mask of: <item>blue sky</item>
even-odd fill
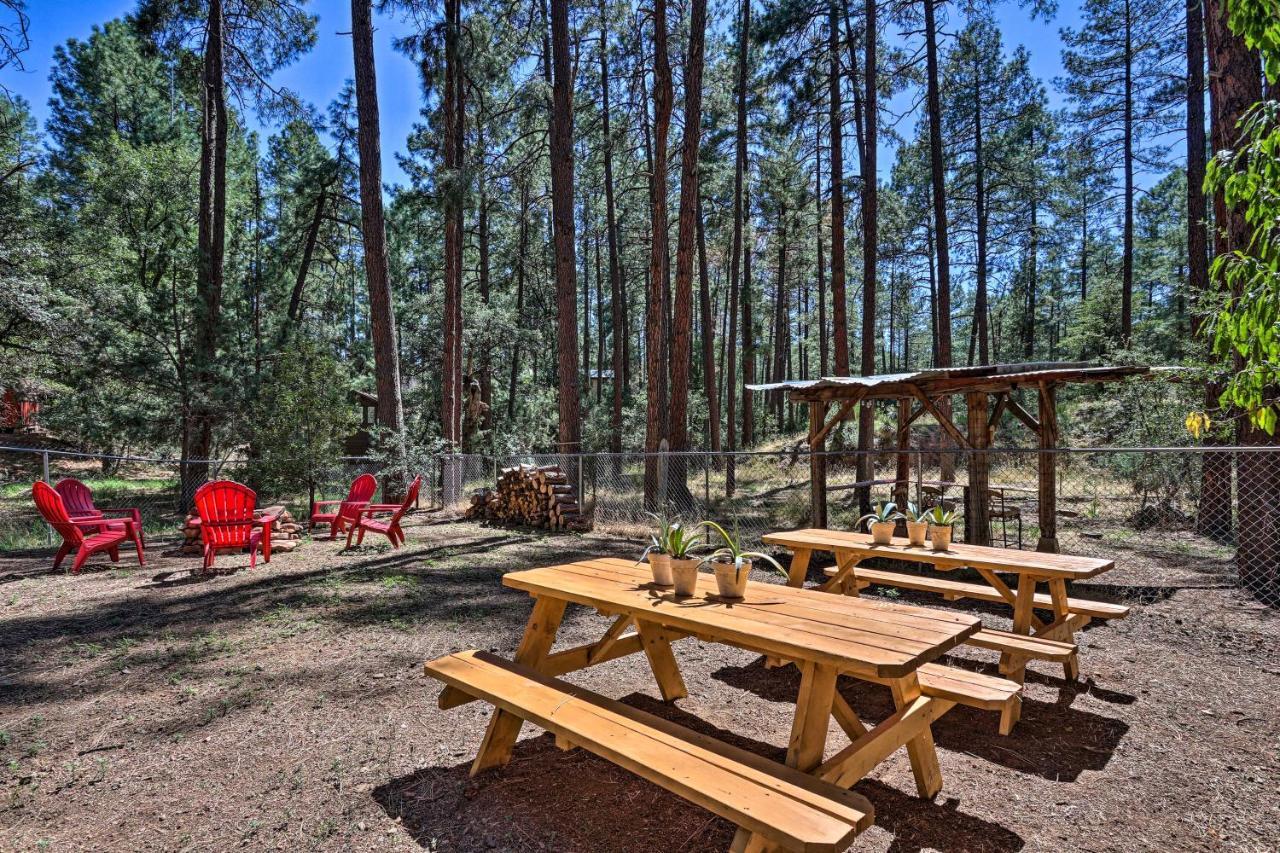
[[[93,26],[128,13],[136,6],[134,0],[29,0],[31,50],[23,57],[28,71],[5,70],[2,83],[31,102],[36,118],[42,123],[48,112],[49,85],[48,78],[54,48],[72,38],[87,38]],[[412,62],[392,48],[394,38],[409,31],[409,24],[396,16],[375,15],[375,46],[382,125],[384,180],[394,184],[406,180],[396,160],[396,153],[402,153],[411,127],[418,119],[421,102],[417,71]],[[319,17],[317,45],[310,53],[276,75],[274,82],[298,92],[322,110],[335,98],[352,72],[351,37],[338,34],[350,30],[350,0],[311,0],[310,9]],[[1062,72],[1059,27],[1077,25],[1079,14],[1078,0],[1065,0],[1054,21],[1031,21],[1028,12],[1014,3],[1001,4],[996,11],[1009,51],[1019,44],[1029,47],[1032,71],[1045,82],[1053,106],[1062,102],[1052,87],[1052,79]],[[880,159],[883,175],[892,167],[892,153],[884,150]],[[892,29],[884,34],[889,40],[900,37]],[[905,108],[910,102],[895,105]]]

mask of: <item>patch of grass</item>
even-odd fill
[[[286,604],[280,604],[262,617],[262,621],[275,629],[279,637],[289,637],[294,636],[302,632],[317,628],[321,625],[317,620],[301,616],[293,608]]]
[[[414,586],[418,582],[416,578],[402,574],[393,574],[383,576],[381,580],[382,587],[386,590],[394,590],[398,588]]]

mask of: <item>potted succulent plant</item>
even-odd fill
[[[695,587],[697,570],[702,561],[697,555],[697,550],[710,547],[698,539],[697,531],[705,525],[701,523],[692,526],[652,513],[647,513],[655,521],[655,528],[650,537],[652,543],[641,556],[641,560],[648,558],[655,585],[661,587],[676,587],[677,595],[692,595]]]
[[[896,522],[902,515],[897,512],[896,504],[892,502],[884,502],[877,505],[874,511],[865,515],[858,519],[857,526],[861,526],[864,522],[868,523],[874,545],[889,545],[891,541]]]
[[[908,501],[902,515],[905,520],[910,546],[921,547],[925,546],[925,540],[928,528],[928,521],[917,505]]]
[[[742,547],[742,540],[736,526],[732,535],[715,522],[705,521],[703,525],[718,532],[723,544],[706,556],[705,561],[711,565],[716,577],[719,597],[726,599],[739,599],[743,597],[754,560],[761,560],[770,564],[781,573],[785,573],[780,564],[768,555],[761,552],[745,551]]]
[[[940,505],[934,507],[923,516],[930,526],[930,537],[932,541],[932,547],[934,551],[949,551],[953,532],[953,526],[959,514]]]

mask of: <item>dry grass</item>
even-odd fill
[[[465,773],[488,716],[478,703],[444,713],[435,708],[436,684],[421,677],[422,660],[464,647],[512,653],[528,611],[528,598],[500,586],[502,572],[590,554],[635,553],[636,545],[600,536],[556,537],[453,523],[419,523],[400,552],[370,548],[345,554],[328,542],[311,542],[261,568],[195,581],[186,571],[196,560],[159,554],[147,569],[95,567],[78,578],[46,574],[47,553],[9,554],[0,565],[0,850],[172,851],[271,850],[724,850],[733,832],[728,824],[583,752],[562,753],[529,728],[510,768],[470,781]],[[1083,636],[1082,682],[1064,686],[1055,667],[1034,664],[1022,722],[1010,738],[997,737],[995,716],[958,708],[934,726],[946,786],[934,803],[916,800],[905,755],[897,754],[857,787],[877,806],[877,826],[855,845],[857,850],[1272,850],[1279,847],[1280,627],[1275,614],[1183,571],[1154,589],[1145,568],[1132,581],[1149,601],[1126,620],[1092,629]],[[794,670],[766,671],[754,655],[686,640],[677,646],[691,698],[663,707],[642,657],[618,661],[572,677],[591,688],[776,757],[787,741],[796,682]],[[875,721],[890,712],[886,690],[849,681],[842,690],[863,716]],[[574,610],[561,633],[566,641],[593,639],[605,624],[596,614]],[[999,627],[1004,616],[993,608],[981,612]],[[224,556],[226,569],[248,562]],[[831,747],[844,743],[833,725]]]

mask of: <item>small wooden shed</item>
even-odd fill
[[[856,418],[857,406],[865,401],[894,400],[897,405],[897,450],[910,449],[910,426],[924,414],[931,415],[969,459],[969,495],[986,496],[990,482],[990,459],[985,451],[992,447],[996,429],[1006,411],[1038,437],[1038,516],[1040,535],[1036,550],[1057,552],[1056,485],[1055,452],[1059,435],[1055,391],[1062,384],[1106,382],[1149,373],[1150,367],[1135,365],[1112,366],[1077,362],[1043,362],[929,369],[906,373],[866,376],[833,377],[747,386],[751,391],[785,391],[792,402],[807,404],[809,416],[808,440],[811,471],[811,524],[822,528],[827,525],[825,440],[839,423]],[[989,508],[986,499],[973,499],[966,508],[968,541],[978,544],[990,544]],[[946,399],[963,394],[968,428],[963,432],[947,413]],[[896,487],[904,494],[910,477],[910,454],[901,451],[897,457]],[[1022,406],[1013,394],[1022,388],[1037,392],[1038,405],[1034,414]]]

